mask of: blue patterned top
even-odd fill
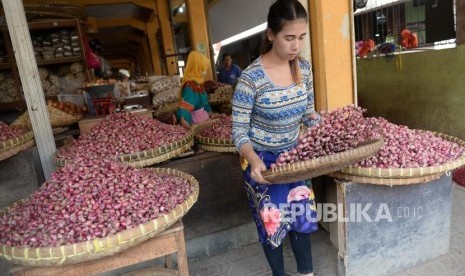
[[[279,153],[290,149],[296,145],[299,132],[300,122],[310,126],[320,119],[310,120],[308,116],[314,112],[313,80],[310,63],[306,60],[298,59],[303,82],[282,87],[275,85],[267,76],[261,63],[261,56],[248,66],[241,74],[232,99],[232,117],[233,123],[232,138],[238,150],[246,143],[250,143],[255,150]]]

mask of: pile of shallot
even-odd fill
[[[51,178],[37,191],[31,195],[24,201],[16,205],[5,214],[0,216],[0,244],[18,247],[52,247],[80,242],[100,238],[132,228],[154,219],[168,212],[187,199],[194,189],[184,178],[160,174],[150,170],[140,170],[132,168],[122,163],[109,160],[89,160],[79,159],[65,166],[52,174]]]
[[[16,127],[12,127],[7,124],[0,121],[0,143],[3,142],[4,142],[10,139],[13,139],[17,137],[26,133],[26,130],[22,128]]]
[[[350,105],[343,108],[340,108],[330,112],[321,112],[321,121],[301,133],[298,138],[298,142],[297,146],[290,150],[280,154],[275,163],[270,167],[283,166],[287,164],[311,159],[344,151],[351,149],[357,146],[363,141],[378,137],[376,133],[366,128],[366,124],[363,115],[364,109]]]
[[[89,159],[100,158],[115,157],[120,155],[138,152],[159,147],[187,137],[189,135],[189,131],[180,126],[170,125],[162,123],[156,120],[144,118],[126,112],[122,113],[116,113],[108,116],[101,121],[88,132],[83,134],[69,146],[58,149],[57,158],[66,160],[70,160],[78,158],[85,158]]]
[[[330,112],[321,112],[321,122],[311,127],[299,135],[297,146],[280,154],[272,168],[292,163],[311,159],[344,151],[349,150],[359,145],[362,141],[379,138],[384,139],[384,145],[376,154],[359,162],[355,166],[378,168],[414,168],[440,165],[457,159],[465,154],[465,148],[457,144],[435,136],[432,132],[410,129],[406,126],[393,124],[382,118],[363,118],[364,109],[350,105]]]
[[[426,167],[440,165],[457,159],[464,154],[465,149],[456,143],[451,142],[435,136],[430,132],[414,129],[410,129],[406,126],[402,125],[396,125],[383,118],[372,118],[366,118],[367,129],[379,132],[383,138],[384,142],[384,146],[377,152],[377,154],[359,162],[356,166],[380,168],[409,168]]]
[[[229,115],[220,114],[217,122],[213,123],[209,126],[202,129],[197,135],[198,136],[211,138],[226,139],[231,139],[232,133],[232,117],[233,116]]]

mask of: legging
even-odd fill
[[[297,269],[299,273],[304,274],[312,273],[313,270],[311,250],[310,233],[301,233],[290,231],[289,236],[293,253],[295,257],[297,265]],[[283,251],[283,247],[282,243],[279,247],[273,249],[270,244],[262,244],[265,254],[267,260],[272,270],[273,276],[285,276],[284,264]]]

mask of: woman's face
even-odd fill
[[[307,24],[306,20],[302,19],[299,19],[291,21],[286,21],[281,31],[274,35],[269,28],[268,31],[268,38],[273,44],[272,51],[274,51],[277,55],[279,57],[286,60],[293,60],[297,56],[299,52],[302,48],[304,44],[304,40],[307,34],[306,31]]]

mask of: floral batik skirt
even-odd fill
[[[317,217],[316,206],[310,180],[282,184],[264,185],[256,183],[250,176],[250,166],[244,158],[241,158],[241,163],[244,174],[245,181],[244,183],[247,194],[249,205],[256,223],[260,242],[263,243],[268,243],[274,248],[280,246],[289,231],[294,231],[302,233],[309,233],[317,230]],[[274,163],[278,155],[268,152],[257,152],[258,156],[262,159],[267,167]]]

